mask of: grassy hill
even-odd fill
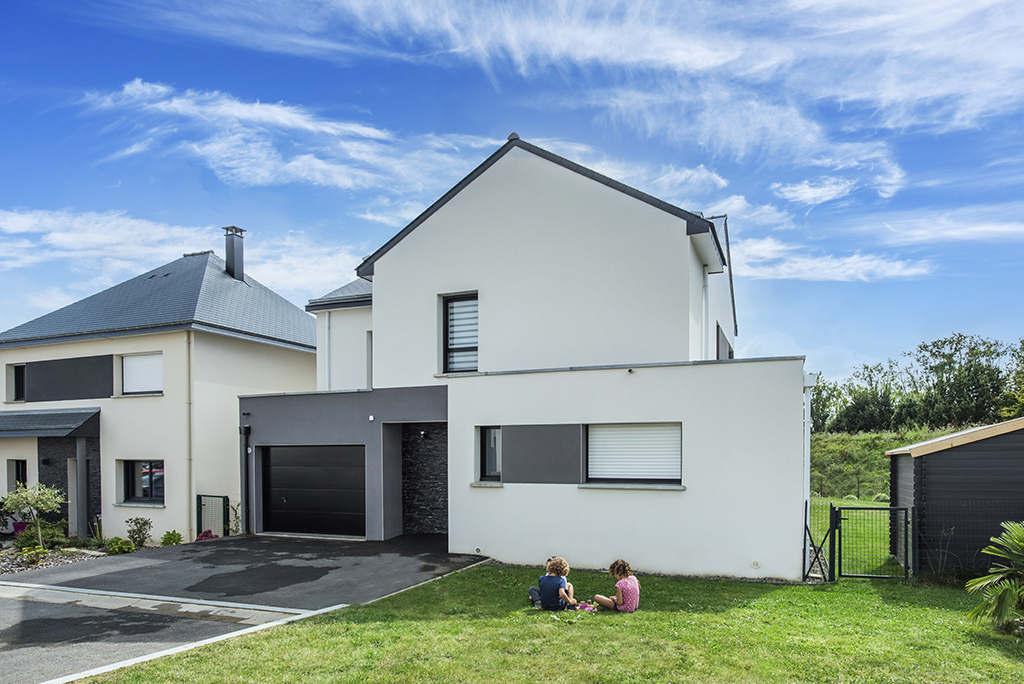
[[[889,459],[883,453],[888,450],[949,434],[955,431],[951,428],[939,430],[922,428],[895,432],[865,433],[811,433],[811,495],[838,498],[853,495],[860,499],[870,499],[879,494],[889,496]]]

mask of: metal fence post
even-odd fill
[[[834,505],[830,503],[829,528],[829,582],[836,582],[835,564],[836,556],[836,509]]]

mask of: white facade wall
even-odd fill
[[[120,391],[118,355],[161,352],[163,363],[163,390],[160,394],[43,402],[12,402],[3,404],[3,410],[40,410],[85,407],[100,407],[100,432],[102,515],[105,535],[125,536],[127,518],[144,517],[152,519],[155,538],[174,528],[187,538],[194,537],[195,497],[196,493],[228,495],[237,503],[240,487],[237,395],[273,391],[307,391],[315,388],[315,355],[218,335],[178,331],[169,333],[133,335],[0,350],[0,365],[111,354],[115,355],[115,394]],[[164,460],[165,499],[162,506],[123,502],[123,460]],[[29,484],[38,482],[36,438],[0,440],[0,462],[12,457],[28,459]]]
[[[479,369],[483,371],[690,360],[694,357],[693,313],[700,322],[701,288],[693,292],[696,260],[684,220],[520,149],[513,149],[409,234],[374,264],[373,295],[374,385],[380,387],[419,386],[437,381],[432,376],[442,371],[441,295],[477,292],[479,300]],[[712,275],[717,286],[728,288],[728,280]]]
[[[368,306],[339,309],[317,312],[317,390],[322,391],[370,388],[371,379],[368,369],[372,350],[369,334],[372,330],[372,308]]]
[[[153,520],[153,534],[160,536],[165,530],[176,529],[187,537],[190,511],[195,509],[194,499],[186,508],[189,490],[186,462],[188,439],[188,382],[184,371],[189,353],[185,332],[127,336],[0,350],[0,360],[5,364],[93,356],[161,352],[163,360],[163,392],[158,395],[127,396],[46,402],[6,403],[4,410],[36,410],[100,407],[101,488],[103,493],[102,514],[105,535],[126,536],[126,518],[145,517]],[[165,502],[163,507],[117,503],[123,492],[121,460],[164,459]],[[115,393],[119,392],[119,365],[115,357]],[[29,485],[37,483],[37,473],[30,464]],[[0,439],[0,455],[7,451],[9,440]],[[29,462],[37,464],[37,457],[34,453]]]
[[[619,556],[641,571],[679,574],[800,579],[802,567],[804,470],[802,442],[803,359],[795,358],[763,361],[731,361],[633,369],[617,369],[463,377],[449,380],[449,479],[450,551],[457,553],[482,553],[510,563],[535,564],[552,555],[562,555],[575,567],[604,568]],[[595,489],[577,485],[504,484],[500,487],[475,487],[478,425],[628,423],[632,422],[679,422],[682,426],[682,481],[686,491],[636,488]]]
[[[194,439],[192,448],[193,464],[194,494],[227,495],[233,505],[241,500],[239,419],[238,396],[268,392],[296,392],[313,390],[315,383],[315,355],[219,335],[196,333],[193,366],[194,408],[193,423]]]

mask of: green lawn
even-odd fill
[[[1024,642],[964,619],[975,600],[962,589],[910,586],[891,580],[845,580],[833,586],[777,585],[733,581],[641,576],[641,610],[631,615],[609,613],[546,613],[527,606],[526,588],[537,579],[540,570],[484,565],[367,606],[354,607],[143,664],[92,680],[107,682],[697,682],[1004,682],[1018,684],[1024,679]],[[609,592],[614,582],[605,574],[575,571],[569,575],[580,596]]]

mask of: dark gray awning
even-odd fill
[[[99,437],[99,408],[74,408],[76,409],[0,411],[0,438],[29,437]]]

